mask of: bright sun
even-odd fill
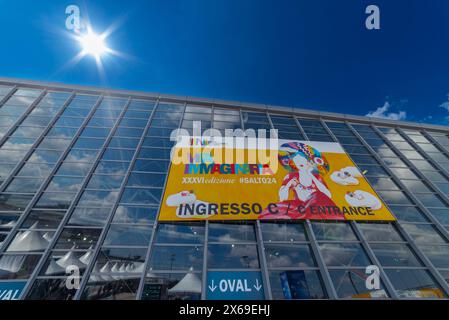
[[[92,55],[96,58],[98,59],[103,54],[108,51],[108,49],[104,42],[104,38],[102,35],[98,35],[93,32],[90,29],[86,34],[79,37],[78,40],[80,43],[83,49],[83,54],[87,55],[88,54]]]

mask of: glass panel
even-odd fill
[[[209,242],[252,242],[256,241],[254,228],[254,224],[247,224],[243,223],[241,224],[237,223],[235,224],[213,223],[209,223]]]
[[[200,246],[154,246],[152,252],[150,262],[150,272],[154,270],[202,270],[204,248]]]
[[[76,208],[72,214],[68,224],[74,226],[72,225],[82,226],[86,225],[87,226],[100,226],[104,225],[110,213],[110,208]]]
[[[316,266],[314,259],[313,259],[309,245],[271,245],[266,244],[265,248],[267,263],[269,268],[289,267],[312,267]]]
[[[324,262],[329,266],[356,266],[365,267],[371,263],[360,245],[355,243],[339,244],[325,243],[327,244],[320,244],[319,247],[323,257]]]
[[[92,249],[97,242],[101,232],[101,229],[74,228],[65,228],[62,232],[55,246],[56,249]]]
[[[428,246],[420,245],[419,247],[424,253],[431,261],[433,265],[437,268],[449,268],[449,246]]]
[[[307,241],[307,240],[303,223],[286,223],[278,222],[274,223],[268,222],[264,222],[260,224],[264,241],[272,242],[273,241],[282,241],[286,242],[301,241]]]
[[[126,279],[108,280],[104,280],[100,277],[95,275],[91,275],[84,291],[81,298],[87,300],[135,300],[136,295],[140,280],[139,276],[133,279]]]
[[[32,288],[26,299],[31,300],[72,300],[76,292],[76,289],[67,289],[66,281],[67,277],[62,278],[48,279],[37,279],[34,283]]]
[[[312,226],[315,236],[318,241],[325,240],[340,241],[357,240],[357,239],[351,227],[348,223],[336,223],[316,222],[312,222]]]
[[[200,244],[204,242],[204,224],[192,223],[178,223],[174,224],[162,223],[158,225],[158,228],[155,241],[157,243],[177,243]]]
[[[417,243],[428,244],[445,244],[446,242],[445,240],[433,226],[429,224],[428,225],[420,224],[402,224],[403,227]]]
[[[320,276],[317,271],[297,270],[286,270],[284,271],[272,271],[269,273],[272,295],[274,300],[307,299],[325,299],[326,297]]]
[[[389,267],[418,267],[422,265],[412,252],[408,246],[404,244],[371,244],[371,247],[378,259],[382,266]]]
[[[208,267],[212,269],[215,268],[224,268],[228,269],[235,268],[259,268],[259,263],[258,258],[257,249],[256,245],[225,244],[215,244],[209,245],[208,252]]]
[[[111,225],[109,230],[104,241],[104,245],[110,245],[133,246],[148,246],[150,239],[152,231],[152,226],[147,226]]]
[[[142,207],[127,205],[120,205],[116,210],[113,220],[114,223],[128,223],[149,224],[154,222],[156,218],[158,211],[158,207],[150,207],[146,206]]]
[[[202,289],[202,277],[201,273],[196,273],[191,272],[187,273],[151,273],[147,274],[147,279],[146,277],[142,295],[142,300],[200,300]],[[189,283],[189,288],[187,292],[183,285]]]
[[[41,255],[3,255],[0,259],[0,279],[26,279],[30,277],[40,259]]]
[[[370,242],[373,241],[403,241],[403,240],[392,224],[385,224],[363,223],[357,223],[364,236],[366,240]]]
[[[339,298],[349,298],[353,299],[358,298],[389,298],[381,283],[380,290],[368,290],[365,283],[366,277],[364,270],[352,269],[354,270],[330,270],[329,273],[334,284],[335,289]]]
[[[426,270],[414,270],[394,269],[390,270],[384,270],[397,292],[400,298],[442,298],[445,296],[442,290],[439,288]]]
[[[107,274],[116,273],[119,278],[121,273],[133,274],[136,273],[142,274],[144,270],[144,264],[147,248],[102,248],[100,252],[94,267],[93,273],[100,273],[101,277],[105,278],[110,276]]]

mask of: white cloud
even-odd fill
[[[405,111],[400,111],[396,113],[394,112],[387,112],[390,108],[390,106],[389,102],[385,102],[383,106],[378,108],[374,111],[371,111],[365,116],[370,117],[383,118],[393,120],[405,120],[407,115]]]
[[[447,94],[448,99],[446,99],[448,100],[444,102],[439,106],[447,110],[448,112],[449,110],[449,94]]]

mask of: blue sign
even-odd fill
[[[227,272],[217,271],[209,271],[207,275],[207,299],[212,300],[262,300],[265,298],[262,280],[260,272],[255,272],[247,271],[237,272],[231,271]]]
[[[25,281],[15,281],[13,282],[0,282],[0,300],[18,300],[24,287],[26,283]]]

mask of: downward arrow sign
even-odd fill
[[[262,285],[260,285],[258,279],[256,279],[256,285],[254,285],[254,287],[257,291],[261,291],[260,290],[262,287]]]
[[[211,285],[208,286],[211,292],[214,292],[216,290],[217,286],[215,285],[214,284],[214,280],[212,280]]]

